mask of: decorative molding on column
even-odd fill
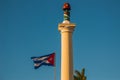
[[[71,23],[70,24],[62,23],[58,25],[58,29],[61,33],[66,32],[73,32],[75,27],[75,24]]]

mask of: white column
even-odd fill
[[[68,24],[63,23],[59,24],[58,28],[61,33],[61,80],[73,80],[73,55],[72,40],[72,33],[74,30],[75,24],[73,24],[69,23],[69,24]]]

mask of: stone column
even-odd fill
[[[72,40],[72,34],[74,30],[75,26],[75,24],[69,23],[62,23],[58,25],[58,28],[61,34],[61,80],[73,80],[73,55]]]

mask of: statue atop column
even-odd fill
[[[71,8],[69,3],[64,3],[63,7],[64,15],[64,22],[65,20],[70,21],[70,12]]]

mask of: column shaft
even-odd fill
[[[73,56],[72,51],[72,32],[66,31],[65,32],[61,32],[61,80],[73,80],[73,61],[72,56],[73,58],[72,54]]]

